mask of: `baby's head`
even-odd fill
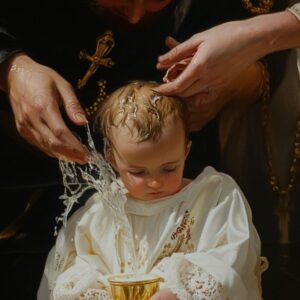
[[[160,95],[152,90],[158,85],[152,82],[144,82],[136,81],[118,89],[109,97],[105,101],[101,107],[97,119],[106,142],[105,156],[119,174],[130,195],[135,198],[143,200],[150,200],[174,194],[182,188],[182,177],[185,160],[190,148],[190,142],[188,138],[188,116],[185,104],[178,99]]]

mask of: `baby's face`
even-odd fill
[[[157,141],[149,140],[140,143],[136,143],[134,138],[126,127],[112,128],[112,142],[114,146],[112,160],[112,164],[120,176],[130,195],[134,198],[142,200],[152,200],[171,195],[179,191],[182,186],[182,178],[185,160],[188,153],[189,147],[186,142],[183,126],[180,122],[175,123],[167,123],[163,129],[163,133]]]

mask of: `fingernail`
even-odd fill
[[[84,114],[82,113],[76,113],[75,115],[75,119],[80,122],[87,122],[87,120]]]

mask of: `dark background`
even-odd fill
[[[38,62],[53,68],[69,81],[74,87],[83,107],[88,108],[95,100],[98,93],[97,81],[106,79],[106,90],[108,94],[122,84],[135,79],[161,81],[163,74],[155,69],[157,56],[167,51],[163,41],[167,35],[172,35],[173,20],[172,13],[174,3],[150,20],[147,18],[137,26],[132,27],[124,23],[119,28],[116,20],[111,18],[105,19],[92,11],[92,7],[82,0],[9,1],[1,0],[0,7],[0,24],[5,26],[17,37],[19,47]],[[8,100],[5,95],[0,94],[0,126],[1,138],[0,155],[1,159],[0,186],[0,260],[1,284],[1,299],[35,299],[47,254],[54,242],[55,217],[62,213],[63,205],[58,198],[63,192],[62,182],[57,160],[46,156],[22,140],[17,133]],[[291,299],[297,289],[298,281],[288,272],[280,272],[277,237],[278,239],[277,224],[272,213],[272,198],[260,205],[251,196],[251,192],[245,187],[247,197],[253,210],[254,219],[263,242],[263,254],[267,254],[271,262],[271,269],[264,274],[264,299]],[[225,21],[246,18],[252,15],[243,8],[240,0],[225,0],[208,1],[196,0],[180,31],[174,35],[179,41],[183,41],[195,33]],[[192,178],[199,174],[205,165],[211,165],[222,171],[218,145],[217,118],[206,126],[201,132],[192,134],[193,146],[186,167],[185,176]],[[116,45],[109,55],[116,63],[112,69],[100,68],[81,91],[76,88],[77,80],[83,76],[89,64],[78,59],[79,51],[84,50],[91,54],[95,51],[96,39],[107,29],[113,29]],[[275,90],[280,78],[281,58],[277,55],[270,57],[270,71],[272,75],[272,90]],[[286,7],[285,1],[275,1],[274,11]],[[94,136],[98,149],[102,149],[101,139],[96,131]],[[83,132],[65,119],[73,131],[82,136]],[[295,260],[294,268],[300,270]],[[93,125],[93,115],[89,122]]]

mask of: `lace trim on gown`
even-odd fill
[[[99,275],[96,271],[89,268],[85,268],[82,265],[80,269],[79,267],[76,272],[70,268],[64,273],[59,276],[53,291],[51,299],[54,300],[112,300],[109,290],[108,291],[109,287],[104,284]]]
[[[179,259],[173,260],[164,259],[159,264],[156,269],[160,274],[159,275],[165,278],[165,282],[161,284],[160,288],[168,288],[176,295],[179,300],[226,300],[227,298],[225,294],[225,291],[221,284],[211,275],[207,273],[201,268],[184,259]]]
[[[78,299],[79,300],[112,300],[111,296],[110,295],[107,291],[96,289],[89,289],[85,294]]]

